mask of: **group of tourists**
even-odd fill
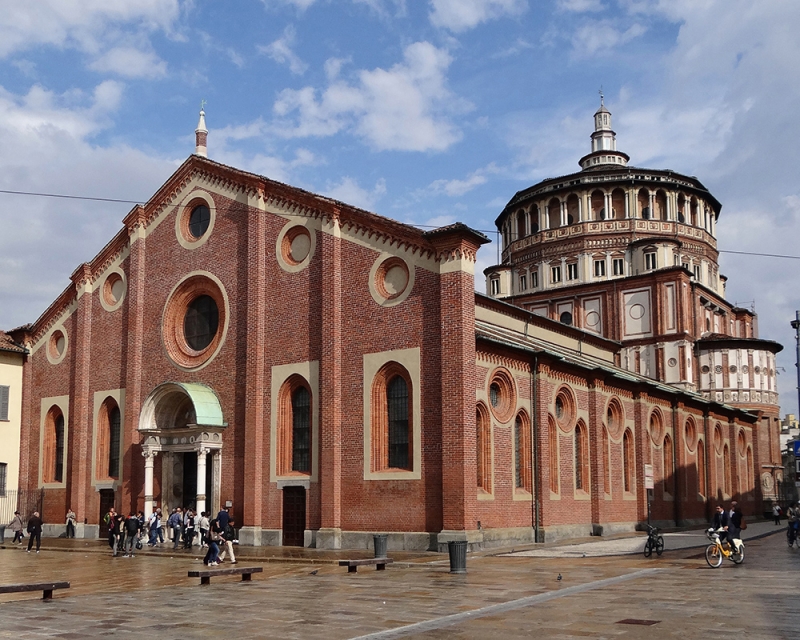
[[[104,517],[104,521],[108,526],[108,540],[109,546],[112,550],[112,556],[116,557],[120,552],[124,558],[135,557],[135,550],[142,548],[142,538],[145,527],[145,520],[143,511],[136,512],[132,511],[127,517],[123,514],[117,512],[112,506]]]

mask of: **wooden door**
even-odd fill
[[[99,491],[100,495],[100,508],[99,533],[100,539],[108,536],[109,525],[103,520],[111,507],[115,506],[115,494],[113,490],[109,489],[102,489]]]
[[[283,490],[283,546],[304,546],[304,534],[306,523],[306,490],[302,487],[285,487]]]

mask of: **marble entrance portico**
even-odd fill
[[[149,518],[154,508],[154,471],[156,455],[162,454],[162,477],[160,503],[164,513],[177,506],[189,506],[193,501],[195,512],[216,511],[219,507],[220,467],[220,456],[223,442],[222,432],[227,427],[218,398],[212,389],[202,384],[168,382],[160,385],[151,392],[143,405],[138,430],[142,435],[142,452],[145,468],[145,517]],[[184,467],[185,454],[194,452],[197,456],[195,495],[184,495],[186,469]],[[206,482],[208,465],[211,465],[211,487]],[[207,498],[210,493],[211,499],[207,505]]]

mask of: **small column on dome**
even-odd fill
[[[206,127],[204,107],[207,101],[203,100],[202,99],[198,125],[195,132],[196,136],[196,147],[195,154],[203,157],[207,157],[207,139],[208,131]]]

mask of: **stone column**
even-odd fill
[[[144,458],[144,509],[145,519],[148,519],[152,515],[154,502],[153,489],[154,460],[158,452],[150,450],[143,450],[142,455]]]
[[[579,196],[578,199],[578,222],[584,222],[584,213],[583,198]]]
[[[612,204],[611,195],[608,193],[604,193],[604,199],[605,217],[607,220],[613,218]]]
[[[650,213],[650,220],[656,219],[655,214],[655,194],[652,192],[650,192],[648,201],[648,205]]]
[[[207,456],[209,449],[201,446],[197,453],[198,458],[197,462],[196,497],[196,512],[199,513],[206,511],[206,466]]]

